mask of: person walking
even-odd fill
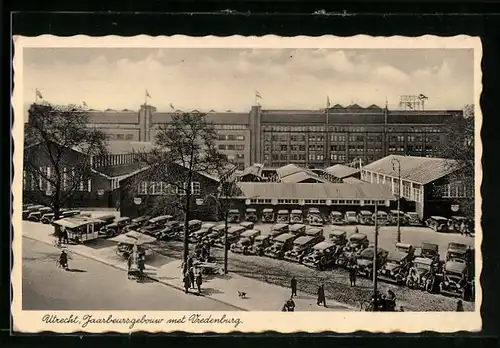
[[[463,304],[462,300],[458,300],[457,305],[456,311],[459,312],[464,312]]]
[[[185,272],[183,280],[185,292],[187,294],[189,292],[190,282],[189,276],[187,272],[186,274]]]
[[[196,277],[196,286],[197,284],[198,293],[201,294],[202,277],[201,271],[200,273],[199,271]]]
[[[297,296],[297,281],[294,275],[291,280],[291,297]]]
[[[323,304],[325,308],[326,307],[327,307],[325,295],[324,289],[324,285],[322,284],[318,287],[317,296],[317,305],[319,305]]]
[[[357,268],[357,267],[356,263],[352,262],[354,263],[351,263],[351,267],[349,268],[349,272],[350,286],[352,287],[356,287]]]
[[[194,267],[191,267],[188,271],[188,275],[191,287],[191,288],[195,288],[195,271]]]

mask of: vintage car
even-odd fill
[[[357,222],[362,225],[370,225],[373,223],[372,216],[373,213],[369,212],[371,211],[361,210],[358,215],[357,218]]]
[[[302,210],[300,210],[294,209],[296,210],[292,210],[290,216],[290,223],[296,224],[301,223],[303,223],[303,214]]]
[[[419,216],[416,212],[408,212],[405,214],[406,222],[407,224],[411,226],[422,226],[423,224]]]
[[[249,221],[243,221],[245,222],[241,222],[239,225],[243,227],[248,230],[250,230],[254,229],[254,223]]]
[[[42,217],[46,214],[51,213],[52,213],[52,209],[48,207],[43,207],[39,209],[31,212],[28,217],[28,221],[35,222],[40,222]]]
[[[289,215],[289,211],[287,210],[279,210],[277,214],[277,220],[276,218],[277,223],[289,223],[290,216]]]
[[[23,210],[26,210],[31,207],[35,205],[36,204],[30,203],[28,204],[23,204],[22,207]]]
[[[61,212],[61,218],[73,217],[79,215],[81,215],[81,211],[77,210],[68,210]]]
[[[289,232],[298,236],[305,234],[306,229],[306,225],[300,224],[294,224],[290,226],[289,227]]]
[[[213,232],[211,230],[206,228],[203,228],[199,230],[194,232],[189,235],[188,240],[191,243],[197,243],[201,242],[206,236]]]
[[[228,212],[228,222],[231,223],[236,223],[240,222],[240,211],[237,209],[230,209]]]
[[[120,217],[116,219],[111,223],[102,227],[100,231],[101,233],[107,237],[113,237],[121,233],[122,233],[124,227],[129,223],[131,219],[128,217]]]
[[[46,213],[41,217],[40,222],[44,224],[49,224],[53,222],[55,217],[55,214],[51,212],[50,213]]]
[[[358,270],[358,275],[366,277],[371,278],[373,274],[373,260],[375,251],[374,247],[368,247],[359,254],[356,259],[356,263]],[[376,259],[377,261],[376,265],[376,269],[380,269],[385,263],[387,259],[388,253],[387,251],[381,248],[377,248],[377,255]]]
[[[233,226],[228,228],[227,235],[227,245],[229,248],[231,244],[237,242],[240,237],[241,234],[247,230],[244,227],[240,226]],[[222,235],[213,243],[214,246],[222,248],[224,247],[224,243],[225,237],[226,236]]]
[[[152,236],[153,236],[158,232],[164,229],[167,222],[172,220],[174,216],[168,215],[161,215],[163,216],[159,216],[149,219],[147,223],[142,227],[138,229],[139,232]]]
[[[32,205],[23,210],[22,215],[23,220],[28,220],[28,218],[32,212],[36,212],[43,208],[46,208],[42,205]]]
[[[252,245],[247,249],[246,253],[250,255],[264,256],[264,250],[271,244],[271,240],[270,236],[264,235],[260,235],[256,237]]]
[[[284,259],[289,261],[301,263],[304,257],[309,253],[311,248],[318,243],[321,242],[321,238],[318,236],[309,236],[301,236],[294,240],[292,249],[285,252],[284,255]]]
[[[331,224],[336,225],[343,225],[345,222],[343,216],[340,212],[336,211],[331,211],[330,216],[329,216]]]
[[[467,268],[467,263],[462,260],[450,260],[445,263],[443,270],[442,280],[439,284],[439,293],[444,294],[455,296],[459,296],[465,300],[469,300],[472,294],[470,281],[469,283],[468,279]]]
[[[324,241],[324,233],[323,228],[315,227],[308,227],[307,229],[306,227],[305,235],[310,236],[317,236],[323,238]]]
[[[245,211],[245,219],[246,221],[255,223],[258,221],[257,210],[254,208],[247,208]]]
[[[348,243],[343,247],[341,255],[335,260],[335,264],[343,267],[347,266],[349,261],[354,260],[358,256],[360,252],[368,247],[369,243],[368,239],[366,235],[362,233],[356,233],[350,236]]]
[[[468,262],[470,261],[469,256],[469,249],[470,249],[467,245],[459,243],[453,243],[453,242],[448,244],[447,252],[446,257],[446,261],[454,260],[458,259],[463,261]]]
[[[148,222],[151,217],[152,216],[145,215],[144,216],[140,216],[132,219],[129,224],[124,227],[125,232],[126,231],[137,230]]]
[[[401,243],[396,243],[395,246],[395,250],[398,251],[403,252],[408,254],[410,258],[413,258],[415,253],[415,249],[411,244]]]
[[[309,208],[308,210],[307,217],[306,219],[311,226],[323,226],[324,224],[324,220],[322,215],[319,209],[317,208]]]
[[[211,231],[213,227],[214,227],[218,224],[214,223],[206,222],[208,223],[203,223],[201,227],[203,229],[207,229],[205,230]]]
[[[203,225],[202,221],[195,219],[188,221],[188,226],[189,232],[194,232],[201,229],[202,223]]]
[[[172,221],[168,221],[165,225],[164,228],[154,234],[157,239],[162,240],[172,240],[174,239],[179,240],[183,240],[184,236],[183,235],[183,229],[184,231],[183,225],[182,227],[179,221],[170,220]]]
[[[278,236],[284,233],[288,233],[289,231],[289,226],[288,224],[278,223],[273,226],[270,233],[271,238],[277,237]]]
[[[303,258],[302,263],[303,264],[308,267],[315,268],[321,271],[326,269],[330,265],[335,262],[336,257],[341,253],[341,247],[329,241],[323,241],[313,246],[311,252]]]
[[[357,215],[355,211],[347,211],[344,217],[346,225],[347,224],[357,224],[358,220],[357,219]]]
[[[395,283],[402,286],[405,282],[411,265],[412,256],[405,252],[396,250],[389,253],[387,257],[387,261],[378,271],[377,278],[385,281]]]
[[[415,256],[428,258],[433,260],[435,262],[439,262],[439,247],[437,244],[429,243],[422,243],[421,247],[417,250],[415,250]]]
[[[385,211],[379,210],[378,209],[376,216],[375,213],[372,215],[372,219],[374,222],[375,224],[375,218],[377,222],[377,225],[386,225],[388,222],[388,215]]]
[[[329,234],[328,236],[331,243],[332,242],[334,244],[343,248],[347,243],[347,235],[345,231],[339,230],[332,230]]]
[[[274,223],[275,219],[274,212],[274,210],[270,208],[266,208],[262,210],[262,215],[261,219],[262,223]]]
[[[294,240],[298,238],[296,235],[289,233],[279,235],[272,240],[272,245],[264,250],[264,255],[273,258],[282,259],[286,251],[290,250],[292,249]]]
[[[436,270],[435,263],[432,259],[421,257],[416,257],[413,261],[408,273],[407,277],[406,282],[407,287],[411,289],[417,289],[424,290],[430,293],[434,292],[434,287]]]
[[[255,238],[261,235],[261,231],[257,230],[247,230],[241,234],[239,239],[236,243],[231,244],[230,249],[233,253],[237,253],[248,254],[248,252],[254,242]]]
[[[457,232],[464,233],[462,226],[462,225],[468,227],[469,227],[470,223],[469,219],[463,216],[452,216],[448,221],[448,229],[451,231]]]
[[[402,225],[406,225],[406,220],[405,213],[402,211],[394,210],[390,210],[388,214],[388,223],[392,225],[397,225],[398,219],[399,216],[399,224]]]
[[[431,216],[430,218],[426,220],[426,226],[432,229],[437,232],[444,232],[448,231],[448,219],[445,218],[440,216]]]

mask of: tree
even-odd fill
[[[457,162],[461,170],[455,171],[451,177],[454,181],[463,183],[467,188],[470,195],[474,197],[475,178],[474,127],[474,105],[465,105],[463,115],[459,115],[455,116],[446,122],[444,132],[446,137],[445,141],[441,142],[440,148],[438,149],[439,157],[451,159],[455,160],[455,163],[450,163],[450,165],[456,166]],[[466,200],[461,204],[462,210],[466,215],[474,217],[474,200]]]
[[[132,185],[137,186],[137,182],[161,186],[162,195],[157,198],[155,211],[173,209],[182,213],[184,222],[184,249],[183,258],[186,265],[189,252],[188,239],[189,227],[188,223],[196,206],[193,190],[194,177],[196,173],[216,173],[226,166],[228,158],[217,150],[215,142],[218,136],[213,125],[207,121],[203,114],[197,113],[178,113],[173,115],[171,123],[161,127],[156,136],[156,147],[142,156],[143,161],[150,165],[150,169],[139,174]]]
[[[55,220],[59,218],[61,208],[70,203],[81,184],[88,181],[91,175],[92,157],[106,153],[106,135],[97,129],[88,127],[88,113],[80,107],[75,105],[54,105],[47,103],[43,104],[33,104],[29,110],[29,119],[25,126],[24,172],[25,186],[29,183],[29,187],[24,187],[26,198],[35,203],[46,205],[52,208]],[[71,160],[70,155],[78,153],[78,161]]]

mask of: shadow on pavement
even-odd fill
[[[201,291],[201,295],[209,296],[215,294],[222,294],[225,293],[221,291],[213,288],[203,288],[202,286]]]
[[[70,268],[66,270],[69,272],[81,273],[85,273],[87,272],[86,270],[76,269]]]
[[[105,239],[100,238],[98,239],[91,240],[85,243],[85,246],[89,247],[93,249],[99,250],[100,249],[112,247],[117,245],[117,243]]]

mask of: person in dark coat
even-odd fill
[[[194,269],[192,266],[188,271],[188,275],[191,287],[194,288],[195,288],[195,278]]]
[[[357,270],[357,266],[355,262],[353,262],[352,261],[351,266],[349,269],[349,273],[350,285],[351,287],[355,287],[356,285]]]
[[[458,300],[457,305],[456,311],[459,312],[464,312],[463,304],[462,300]]]
[[[297,281],[294,275],[291,280],[291,297],[296,296],[297,296]]]
[[[190,255],[187,260],[187,269],[191,269],[193,265],[194,261],[192,257]]]
[[[295,307],[295,303],[292,298],[292,296],[286,303],[287,311],[292,312],[294,312]]]
[[[201,293],[202,277],[202,276],[201,272],[197,272],[199,273],[196,276],[196,283],[198,291],[198,293]]]
[[[185,290],[185,293],[188,293],[189,292],[190,282],[189,276],[186,272],[184,275],[183,281]]]
[[[325,308],[326,306],[327,308],[325,294],[324,290],[324,286],[325,285],[321,284],[318,289],[317,294],[318,295],[317,300],[317,305],[319,305],[323,304]]]

